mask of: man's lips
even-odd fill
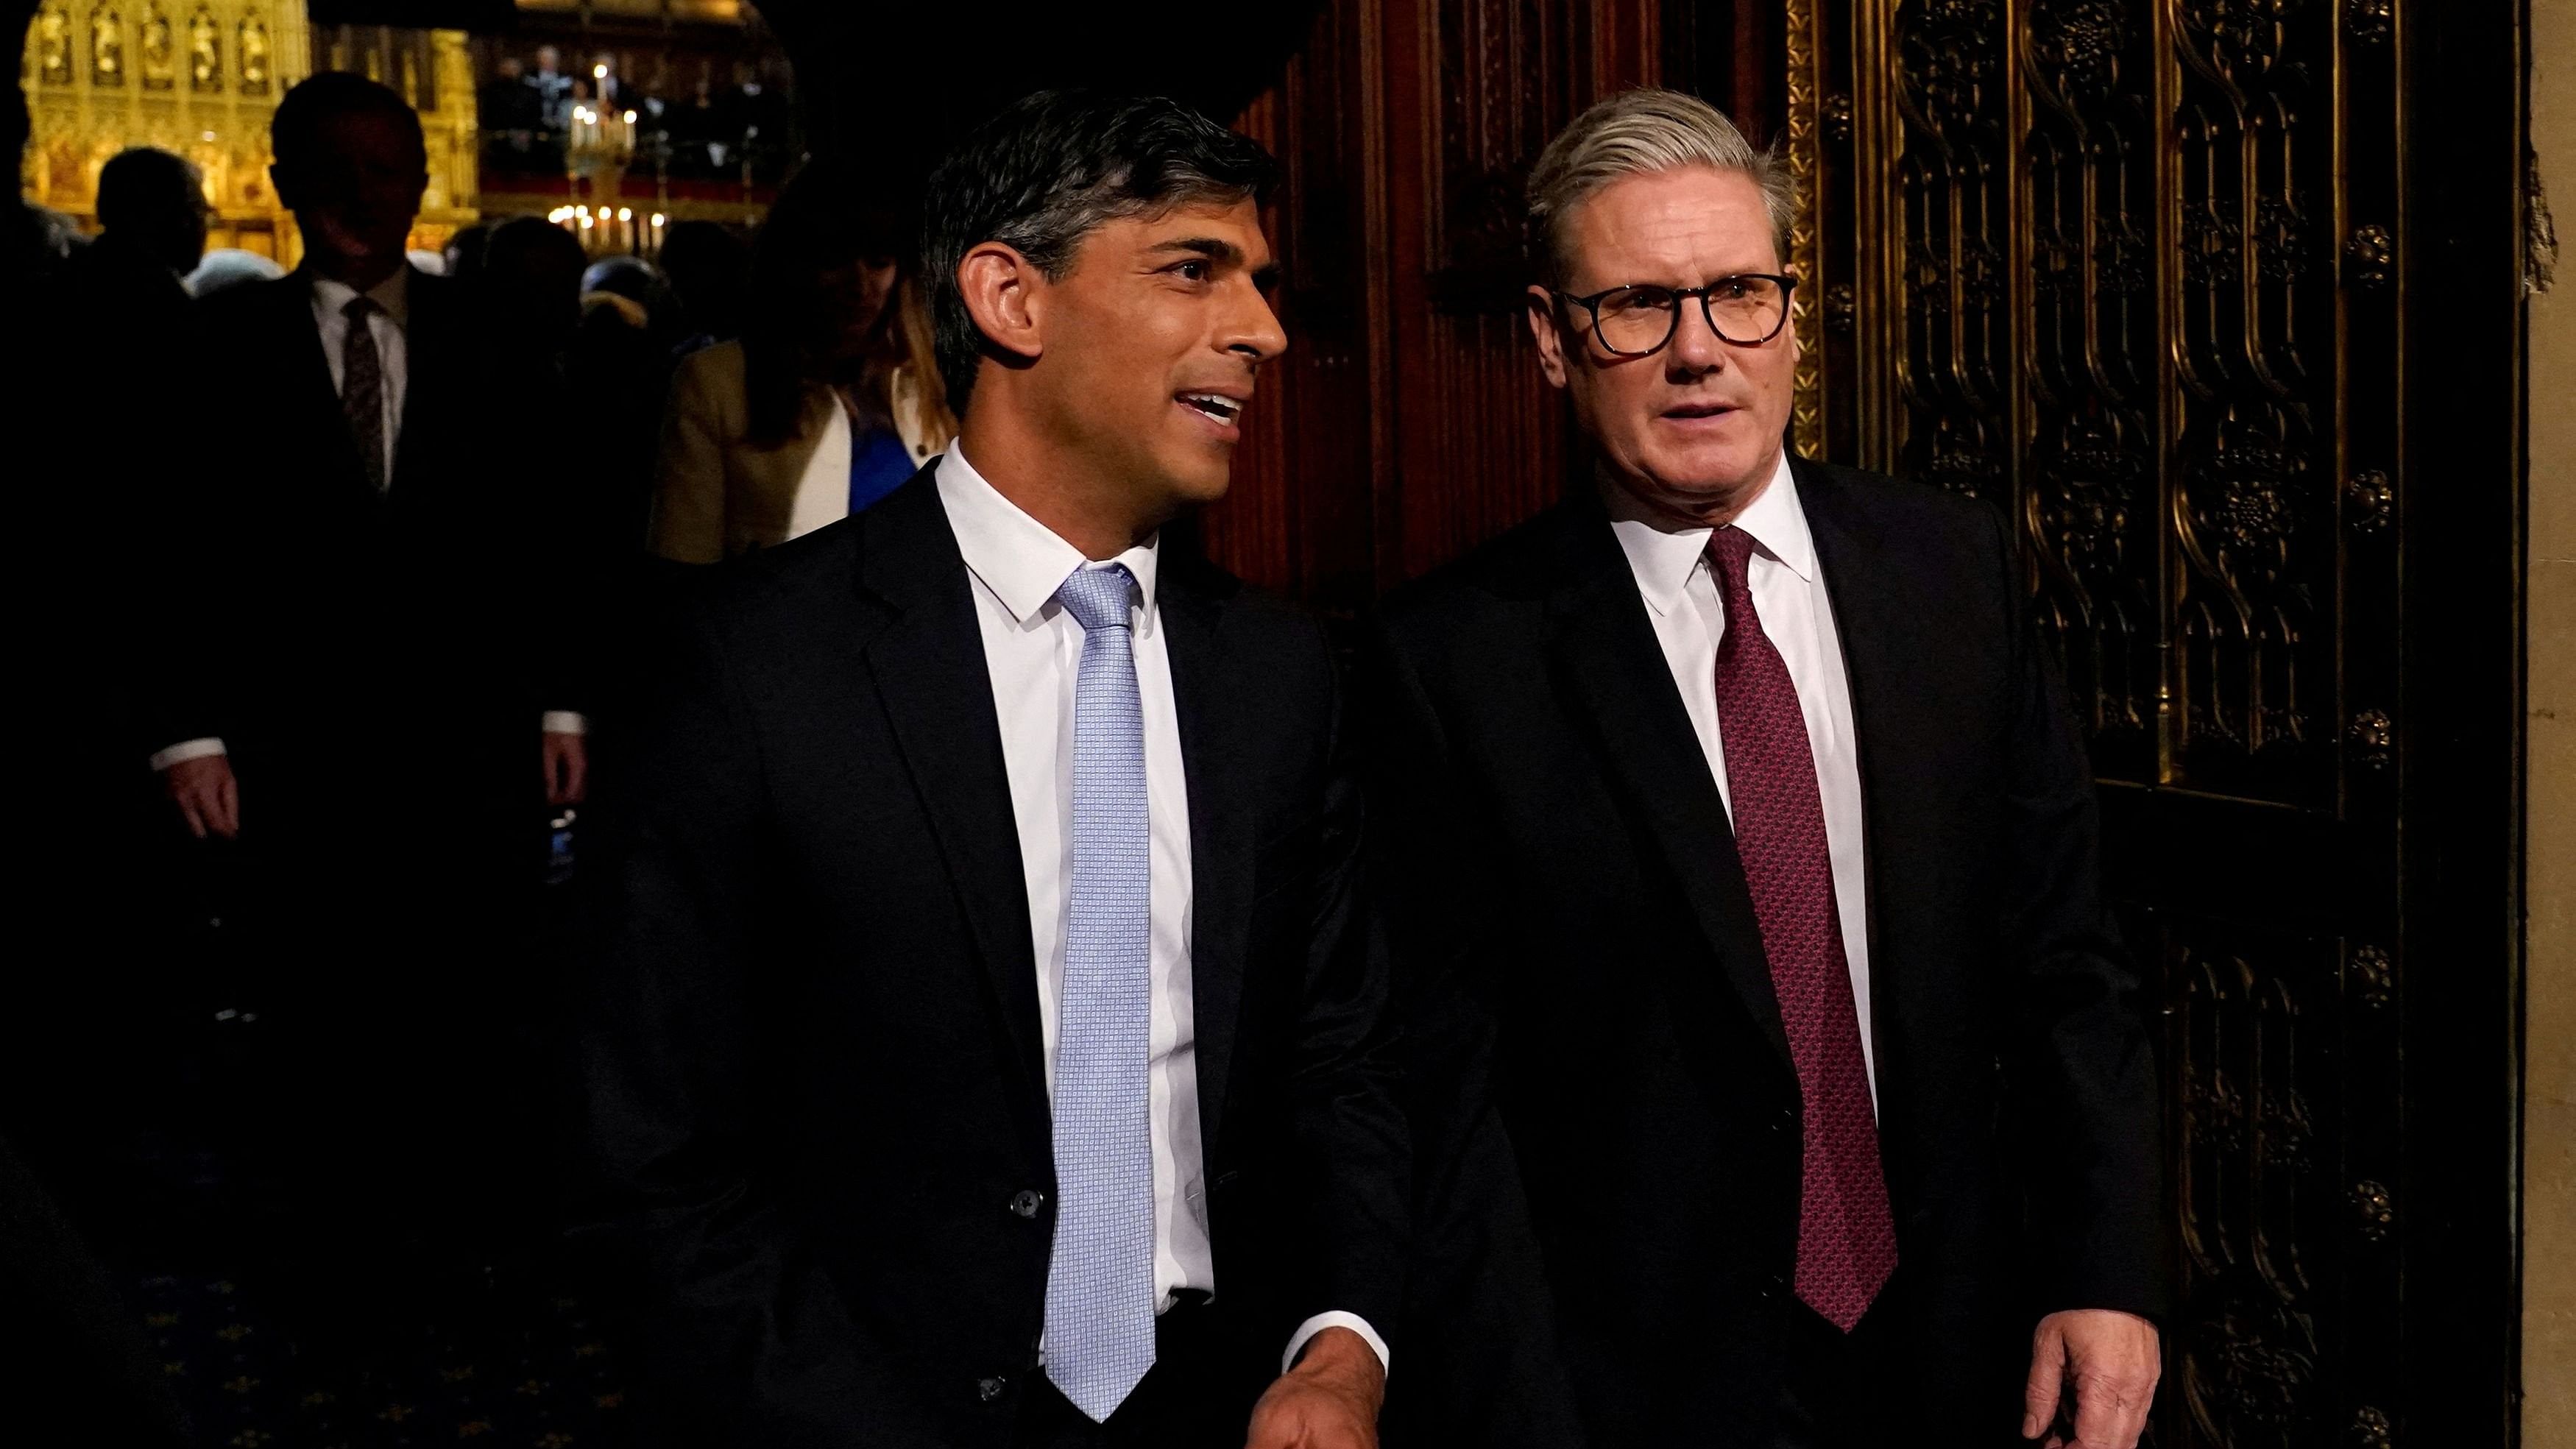
[[[1742,410],[1727,406],[1721,401],[1687,401],[1680,407],[1669,407],[1655,416],[1680,427],[1714,427]]]
[[[1234,436],[1243,411],[1250,399],[1249,389],[1228,388],[1189,390],[1175,394],[1175,404],[1215,427],[1225,436]]]

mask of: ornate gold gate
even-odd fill
[[[2499,1444],[2510,1431],[2512,890],[2516,315],[2520,65],[2512,6],[2354,0],[1790,0],[1786,42],[1789,152],[1812,204],[1793,244],[1805,362],[1793,432],[1802,451],[1920,477],[2006,508],[2103,781],[2116,893],[2162,1009],[2171,1225],[2185,1304],[2169,1336],[2165,1444]]]

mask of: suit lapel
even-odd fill
[[[331,379],[329,364],[312,311],[311,274],[300,270],[274,284],[269,303],[273,309],[271,324],[292,366],[286,381],[294,396],[302,396],[315,410],[326,409],[335,417],[340,415],[338,396]]]
[[[1587,494],[1560,506],[1556,582],[1549,596],[1549,644],[1554,665],[1592,732],[1608,773],[1660,848],[1736,996],[1785,1064],[1790,1057],[1767,961],[1725,809],[1639,595],[1633,574],[1596,499]],[[1695,973],[1674,983],[1680,1000],[1695,1001],[1710,993]]]
[[[1029,909],[999,724],[968,576],[934,481],[935,463],[848,526],[862,528],[859,585],[892,612],[885,625],[862,643],[861,654],[903,756],[978,948],[1026,1101],[1037,1106],[1043,1136],[1044,1071]]]
[[[445,280],[414,271],[407,280],[406,316],[402,330],[405,359],[405,398],[394,442],[392,466],[388,474],[388,495],[400,499],[407,485],[416,491],[425,474],[423,462],[434,451],[430,445],[440,421],[459,415],[439,390],[451,379],[465,374],[449,355],[449,349],[460,344],[445,304],[448,300]]]
[[[1157,607],[1169,657],[1188,797],[1192,861],[1191,960],[1196,1065],[1203,1150],[1212,1154],[1217,1143],[1241,1004],[1254,846],[1248,801],[1241,787],[1250,765],[1238,755],[1232,711],[1243,703],[1243,688],[1229,677],[1221,639],[1225,610],[1222,587],[1203,566],[1170,555],[1169,543]]]

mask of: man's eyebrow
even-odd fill
[[[1169,240],[1152,245],[1146,250],[1149,256],[1176,254],[1200,256],[1223,265],[1242,266],[1248,259],[1242,248],[1230,241],[1211,237],[1189,237]],[[1278,262],[1272,260],[1253,272],[1252,281],[1257,288],[1267,292],[1278,285],[1285,273]]]
[[[1173,239],[1158,243],[1147,249],[1152,255],[1173,253],[1195,255],[1223,263],[1239,265],[1245,260],[1243,250],[1233,243],[1219,238],[1203,237]]]

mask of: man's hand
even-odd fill
[[[580,733],[544,731],[541,736],[543,743],[543,763],[546,797],[550,806],[560,807],[580,804],[585,794],[587,771],[586,736]]]
[[[1305,1346],[1295,1365],[1269,1388],[1254,1409],[1245,1449],[1377,1449],[1377,1421],[1385,1390],[1385,1369],[1367,1341],[1349,1329],[1336,1327],[1320,1330]]]
[[[2147,1418],[2160,1372],[2158,1331],[2146,1319],[2115,1310],[2070,1310],[2049,1314],[2037,1327],[2026,1393],[2022,1438],[2035,1441],[2046,1433],[2044,1449],[2134,1449]],[[2062,1392],[2071,1393],[2072,1440],[2052,1430]]]
[[[210,833],[226,839],[237,839],[239,828],[238,786],[227,756],[219,753],[174,762],[161,772],[163,785],[193,836],[204,840]]]

